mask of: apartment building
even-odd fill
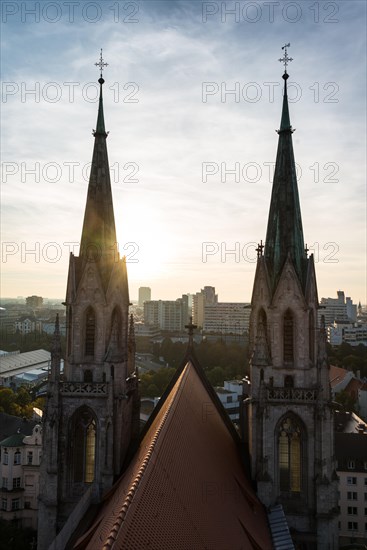
[[[39,470],[42,448],[42,431],[41,426],[37,424],[29,436],[19,433],[14,434],[0,442],[0,467],[1,495],[0,518],[17,523],[19,527],[37,529],[38,507],[39,483]]]

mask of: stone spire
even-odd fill
[[[286,70],[283,75],[284,83],[284,91],[281,121],[276,162],[265,245],[265,257],[268,268],[272,290],[274,293],[285,261],[289,254],[303,290],[305,283],[307,258],[305,251],[295,163],[293,150],[292,137],[293,130],[290,121],[287,92],[287,80],[289,76]]]
[[[100,85],[100,92],[98,113],[96,129],[93,133],[95,140],[90,175],[88,190],[80,248],[80,255],[86,259],[97,259],[108,257],[113,261],[116,247],[116,234],[109,166],[106,141],[107,135],[105,128],[103,108],[103,94],[102,89],[105,81],[102,77],[102,68],[106,65],[103,61],[101,53],[101,61],[95,65],[101,66],[101,76],[98,81]]]

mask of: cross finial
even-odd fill
[[[96,62],[95,65],[96,66],[100,68],[100,78],[102,78],[102,74],[104,67],[108,66],[108,63],[104,62],[102,54],[102,49],[101,47],[100,58],[99,62]]]
[[[289,62],[293,61],[293,58],[288,57],[287,48],[290,47],[290,43],[286,44],[282,47],[282,50],[284,50],[284,57],[279,59],[279,61],[284,63],[285,71],[286,74],[287,72],[287,66]]]
[[[306,242],[305,251],[306,257],[308,257],[309,248],[308,247]]]
[[[258,245],[258,247],[254,250],[257,252],[257,256],[258,258],[262,256],[262,252],[264,248],[264,246],[262,242],[262,239],[261,241]]]
[[[191,347],[193,343],[193,337],[194,331],[197,327],[197,325],[193,324],[192,320],[192,316],[190,316],[189,321],[189,323],[184,327],[188,329],[189,341],[189,347]]]

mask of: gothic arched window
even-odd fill
[[[281,420],[278,432],[278,452],[279,474],[279,484],[281,492],[301,493],[302,488],[302,472],[303,468],[302,451],[302,440],[303,430],[301,425],[293,415],[288,415]]]
[[[310,311],[309,316],[309,359],[314,362],[315,354],[315,330],[314,319],[314,315],[313,311]]]
[[[94,356],[95,342],[96,323],[94,310],[91,306],[86,310],[85,319],[85,356]]]
[[[89,483],[93,482],[95,475],[96,445],[96,421],[92,413],[87,407],[77,410],[74,414],[71,426],[72,431],[71,435],[72,445],[72,462],[73,482],[82,482]]]
[[[290,310],[287,310],[284,316],[283,321],[283,356],[285,362],[293,362],[294,358],[294,325],[293,316]]]

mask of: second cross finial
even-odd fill
[[[284,50],[284,57],[279,59],[278,61],[284,63],[285,71],[286,74],[287,70],[287,66],[289,62],[293,61],[293,58],[288,57],[287,48],[290,47],[290,43],[286,44],[282,47],[282,50]]]
[[[104,62],[102,54],[102,49],[101,47],[100,58],[99,62],[96,62],[95,65],[96,66],[100,68],[100,78],[102,78],[102,74],[103,70],[107,65],[108,67],[108,63]]]

